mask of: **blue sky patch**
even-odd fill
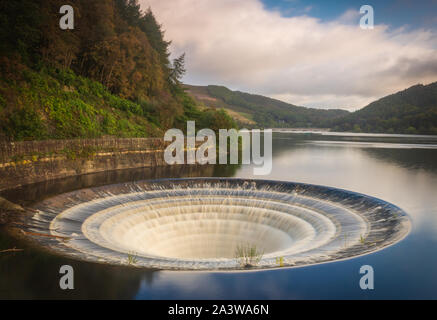
[[[272,10],[279,10],[283,16],[291,17],[305,15],[317,18],[323,21],[330,21],[335,20],[342,16],[346,11],[351,10],[359,11],[361,5],[370,5],[374,8],[375,14],[375,24],[384,24],[393,28],[406,27],[409,29],[436,29],[437,25],[437,0],[423,0],[419,1],[405,0],[380,0],[376,1],[358,0],[338,0],[334,1],[320,0],[262,0],[267,9]]]

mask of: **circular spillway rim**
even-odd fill
[[[308,190],[312,192],[321,191],[330,194],[329,199],[339,197],[346,200],[357,199],[368,201],[387,211],[395,212],[398,216],[399,224],[402,228],[402,233],[388,243],[380,247],[367,252],[359,253],[344,257],[337,257],[333,260],[321,261],[312,261],[311,263],[292,265],[286,265],[280,268],[291,268],[345,260],[350,259],[377,252],[400,242],[409,234],[412,227],[411,220],[403,210],[396,206],[381,199],[370,196],[364,194],[337,188],[310,184],[282,181],[245,179],[235,178],[190,178],[160,179],[137,181],[129,183],[116,184],[88,189],[100,191],[110,188],[115,189],[117,186],[124,187],[128,186],[133,187],[143,185],[145,192],[149,186],[150,190],[160,191],[151,187],[154,183],[162,186],[162,190],[167,190],[168,185],[173,185],[173,190],[182,190],[191,185],[200,185],[217,183],[224,184],[223,189],[237,185],[240,186],[255,186],[254,190],[258,190],[264,186],[275,187],[278,189],[269,190],[264,192],[277,193],[289,193],[297,189],[303,189],[306,193]],[[206,271],[210,272],[215,270],[220,272],[225,271],[236,271],[240,268],[223,268],[207,267],[202,269],[192,268],[197,271]],[[261,266],[248,270],[243,268],[243,272],[270,269],[275,268],[275,266]],[[192,269],[186,266],[181,268],[168,266],[162,269],[169,270],[175,270],[186,271]],[[77,190],[63,195],[66,197],[76,195],[82,190]],[[85,258],[79,254],[76,258],[87,261],[89,257]],[[340,203],[324,199],[322,201],[331,202],[334,206]],[[123,196],[127,194],[121,192],[115,196]],[[94,257],[93,261],[98,262],[104,262]],[[65,250],[61,250],[61,252],[71,257]],[[52,219],[51,224],[57,219]]]

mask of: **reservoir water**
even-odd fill
[[[437,298],[437,137],[419,136],[340,134],[280,131],[273,135],[273,172],[264,179],[320,185],[348,190],[385,200],[403,209],[409,216],[412,222],[411,232],[405,239],[380,251],[346,260],[288,269],[276,269],[253,272],[209,272],[159,271],[79,261],[42,250],[34,244],[12,237],[4,229],[0,230],[0,251],[14,247],[25,250],[21,252],[0,254],[0,298],[85,298],[160,299],[404,299]],[[257,179],[251,166],[187,166],[182,167],[147,169],[103,173],[41,183],[1,193],[8,199],[31,205],[58,194],[87,188],[147,179],[194,177],[229,177],[245,179]],[[59,267],[66,264],[72,265],[75,271],[75,290],[63,291],[59,289]],[[360,277],[359,270],[362,265],[373,266],[375,274],[375,290],[361,290],[359,284]]]

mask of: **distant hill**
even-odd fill
[[[250,94],[238,91],[232,91],[225,87],[221,86],[197,86],[185,85],[188,92],[198,101],[202,103],[207,107],[222,108],[226,109],[231,116],[241,125],[245,126],[270,127],[295,127],[310,128],[312,127],[325,128],[334,120],[349,114],[349,112],[342,110],[324,110],[301,107],[290,104],[274,99],[259,95]]]
[[[255,95],[231,90],[222,86],[186,86],[187,91],[199,102],[209,107],[226,109],[231,116],[243,126],[309,128],[307,127],[328,128],[334,131],[343,131],[377,133],[437,134],[437,82],[427,85],[417,85],[405,90],[380,99],[353,113],[343,110],[324,110],[301,107],[259,95]]]
[[[372,103],[364,108],[332,122],[330,126],[334,131],[347,131],[362,132],[383,133],[437,134],[437,82],[427,85],[416,85],[400,92],[390,95]]]

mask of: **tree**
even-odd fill
[[[0,1],[0,55],[5,55],[12,56],[18,54],[23,62],[28,63],[33,63],[39,56],[38,47],[41,40],[41,21],[45,18],[41,12],[41,6],[38,1],[26,0],[17,0],[13,1]]]
[[[146,12],[141,18],[139,22],[139,26],[141,30],[147,34],[150,44],[158,53],[163,66],[169,66],[170,63],[169,58],[170,54],[169,51],[170,41],[164,41],[164,31],[162,30],[162,26],[157,21],[150,7],[149,7]]]
[[[74,9],[75,26],[73,30],[60,30],[59,25],[59,8],[66,3],[62,0],[15,0],[11,1],[0,1],[0,135],[17,139],[63,138],[78,137],[95,137],[103,133],[124,136],[137,136],[156,135],[163,130],[190,120],[206,119],[220,121],[225,125],[229,119],[222,113],[211,111],[206,114],[198,109],[195,101],[191,101],[181,85],[181,80],[185,72],[185,53],[170,63],[169,42],[164,40],[164,32],[150,8],[144,13],[141,9],[138,0],[101,0],[97,1],[81,0],[70,1]]]
[[[182,54],[182,55],[177,58],[173,60],[173,65],[171,69],[170,76],[170,83],[174,85],[179,85],[181,80],[183,76],[186,72],[185,65],[185,53]]]

